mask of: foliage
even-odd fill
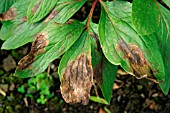
[[[30,78],[27,82],[28,86],[29,87],[24,87],[26,86],[22,85],[18,88],[18,92],[25,94],[26,94],[27,97],[33,98],[33,94],[36,94],[38,91],[39,93],[38,97],[40,98],[37,98],[37,103],[45,104],[47,100],[53,96],[54,95],[50,93],[50,87],[52,86],[53,82],[52,77],[48,77],[47,74],[42,73],[40,74],[39,74],[35,77]]]
[[[120,65],[125,71],[139,79],[144,78],[157,82],[165,94],[169,93],[170,83],[170,79],[169,75],[170,71],[169,67],[170,63],[170,15],[169,2],[166,0],[159,2],[155,0],[135,0],[131,3],[126,1],[109,1],[105,2],[101,0],[95,0],[93,1],[91,10],[86,20],[82,22],[75,20],[70,20],[73,15],[87,2],[92,2],[85,0],[51,0],[47,2],[44,0],[21,0],[17,2],[13,1],[8,3],[4,0],[0,4],[0,13],[4,13],[0,17],[1,22],[3,25],[0,31],[0,39],[5,41],[0,49],[4,49],[8,50],[17,48],[29,42],[32,42],[32,46],[28,55],[21,59],[14,75],[23,78],[34,77],[30,79],[34,85],[30,85],[30,90],[35,84],[39,84],[39,79],[32,76],[39,77],[52,61],[62,56],[58,71],[60,77],[61,85],[60,87],[62,95],[66,102],[71,103],[78,103],[87,104],[90,96],[90,92],[93,82],[93,75],[102,91],[105,102],[101,99],[91,97],[93,101],[108,103],[110,103],[112,92],[112,87],[117,74],[118,65]],[[99,2],[101,6],[101,12],[100,19],[98,24],[93,23],[91,20],[95,6]],[[46,89],[43,89],[39,88],[40,91],[45,91],[36,102],[44,103]],[[23,85],[17,91],[24,92]],[[7,5],[3,6],[4,2]],[[41,85],[42,88],[45,85]]]

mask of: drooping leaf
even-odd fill
[[[31,0],[31,2],[28,8],[27,12],[27,16],[28,22],[33,23],[37,22],[44,18],[50,11],[51,13],[51,11],[55,6],[58,0]]]
[[[7,11],[12,5],[16,0],[1,0],[0,3],[0,14],[1,14]]]
[[[161,16],[160,25],[158,31],[156,32],[156,36],[158,41],[160,50],[163,58],[165,69],[165,78],[164,82],[160,83],[160,86],[164,93],[164,94],[168,94],[170,86],[170,67],[169,69],[170,63],[170,11],[169,11],[162,6],[160,5],[161,8],[160,9]]]
[[[94,32],[98,32],[95,29],[97,28],[96,24],[91,23],[91,26],[94,31],[91,33],[92,39],[92,63],[94,71],[94,76],[99,86],[102,91],[102,93],[104,97],[107,102],[107,103],[111,103],[110,102],[112,95],[112,90],[115,78],[116,78],[118,66],[111,64],[104,56],[101,50],[101,48],[99,42],[99,38],[97,34]]]
[[[92,86],[93,80],[93,73],[91,59],[91,38],[87,31],[85,31],[79,38],[71,48],[65,53],[60,62],[59,69],[58,71],[60,76],[61,84],[60,89],[61,87],[61,93],[64,99],[67,103],[81,103],[85,105],[88,104],[89,99],[90,95],[90,91]]]
[[[135,27],[139,34],[144,35],[150,34],[157,30],[159,25],[160,19],[159,6],[156,0],[133,0],[132,5],[132,21]]]
[[[102,50],[107,59],[113,64],[116,65],[121,65],[121,66],[124,70],[130,74],[135,76],[140,79],[140,78],[147,77],[153,77],[153,74],[158,80],[159,81],[164,80],[165,74],[163,61],[161,55],[156,38],[154,35],[139,36],[131,23],[131,4],[127,2],[122,1],[119,1],[115,2],[109,2],[103,3],[105,6],[105,10],[102,6],[102,11],[99,23],[99,31],[100,43],[102,47]]]
[[[103,80],[101,85],[100,87],[102,91],[104,97],[107,102],[110,103],[112,95],[112,91],[114,82],[117,74],[118,66],[112,64],[105,58],[103,58],[102,61],[102,80]]]
[[[49,24],[45,29],[38,34],[35,41],[33,42],[30,53],[22,59],[20,61],[18,64],[18,67],[15,73],[15,75],[20,77],[23,78],[34,76],[42,72],[46,69],[50,62],[51,62],[60,56],[68,50],[78,38],[81,34],[84,29],[84,25],[83,25],[76,21],[73,21],[66,24],[62,24],[54,23]]]

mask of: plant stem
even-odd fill
[[[86,30],[90,29],[89,28],[90,23],[94,10],[96,5],[98,1],[99,0],[94,0],[93,5],[92,3],[92,8],[91,8],[87,22],[86,26]]]

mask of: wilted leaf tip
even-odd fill
[[[74,60],[68,63],[68,64],[62,76],[61,84],[60,89],[61,87],[61,93],[63,97],[66,102],[71,104],[78,103],[83,103],[81,104],[86,105],[88,103],[90,96],[90,91],[92,86],[93,78],[93,72],[91,62],[91,58],[90,58],[86,55],[85,54],[81,54]]]

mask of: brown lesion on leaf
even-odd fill
[[[60,85],[61,91],[61,93],[64,99],[67,103],[73,104],[78,103],[82,103],[84,105],[88,104],[89,99],[90,95],[90,91],[92,86],[93,80],[93,72],[91,62],[91,58],[90,58],[85,54],[81,54],[74,60],[69,63],[68,64],[62,76],[61,83],[61,87]]]
[[[120,39],[118,43],[118,47],[122,52],[123,50],[124,56],[125,54],[124,58],[127,59],[128,59],[129,62],[132,70],[133,75],[137,78],[140,79],[146,77],[146,78],[149,77],[155,73],[155,72],[151,67],[149,63],[145,57],[141,49],[136,45],[131,44],[127,44],[123,39]]]
[[[16,11],[12,6],[8,11],[3,14],[0,14],[0,21],[4,21],[13,20],[16,16],[17,15]]]
[[[59,12],[58,10],[53,10],[47,17],[44,22],[47,23],[53,19]]]
[[[32,14],[36,14],[35,13],[39,7],[42,2],[41,0],[38,0],[38,2],[32,9]]]
[[[33,43],[31,49],[31,50],[28,55],[21,59],[18,64],[18,68],[21,70],[22,70],[28,67],[33,63],[36,56],[44,52],[44,46],[45,48],[48,44],[47,38],[47,34],[43,33],[40,33],[36,38],[36,39]]]
[[[67,24],[71,24],[75,21],[73,19],[69,19],[66,23]]]
[[[21,18],[21,22],[26,22],[27,21],[27,17],[25,16]]]

